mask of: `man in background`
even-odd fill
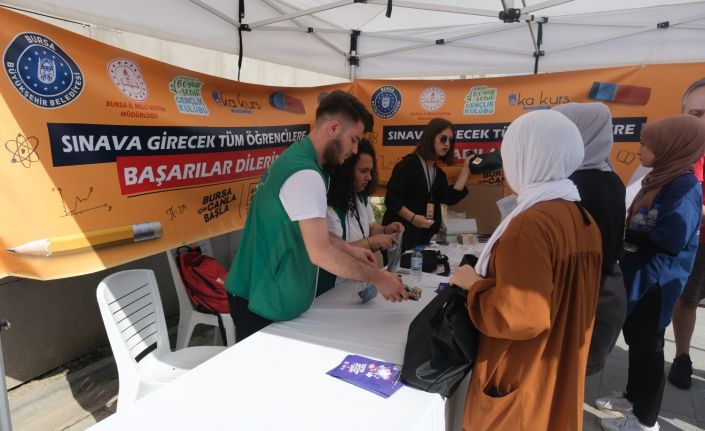
[[[692,272],[684,289],[675,307],[673,314],[673,325],[676,348],[676,355],[673,361],[668,377],[669,382],[680,389],[689,389],[691,385],[691,376],[693,372],[691,359],[689,355],[690,345],[695,325],[697,308],[701,300],[705,299],[705,229],[703,223],[705,219],[705,206],[703,206],[700,233],[700,240]],[[681,113],[691,115],[705,122],[705,77],[690,85],[683,95]],[[694,173],[702,185],[705,168],[705,157],[694,165]]]

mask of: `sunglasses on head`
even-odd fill
[[[442,135],[439,137],[440,143],[445,144],[448,142],[451,144],[455,143],[454,142],[454,138],[446,135]]]

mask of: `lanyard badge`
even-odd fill
[[[428,202],[426,208],[426,218],[427,220],[432,221],[434,220],[434,203],[432,202]]]
[[[432,221],[434,220],[434,214],[435,208],[433,201],[432,188],[433,190],[433,184],[435,180],[436,168],[434,163],[432,172],[426,161],[422,159],[422,164],[424,172],[427,182],[428,197],[428,201],[426,207],[426,219]]]

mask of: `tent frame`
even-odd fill
[[[529,55],[535,57],[534,74],[538,73],[540,58],[548,55],[540,48],[543,43],[543,26],[549,24],[547,17],[532,14],[547,8],[571,2],[575,0],[549,0],[527,7],[525,0],[513,0],[515,8],[508,7],[506,0],[500,0],[502,10],[491,10],[439,5],[414,1],[398,0],[340,0],[310,8],[287,11],[271,0],[261,0],[278,15],[274,17],[249,23],[244,22],[240,23],[208,5],[201,0],[189,0],[194,4],[199,6],[237,28],[240,32],[257,30],[291,32],[304,32],[309,34],[338,55],[344,57],[349,65],[349,79],[354,82],[360,62],[371,58],[415,50],[433,46],[451,45],[463,48],[500,52],[512,55],[525,56]],[[415,37],[400,36],[386,32],[365,32],[345,29],[326,22],[329,27],[314,27],[305,25],[298,18],[359,3],[388,6],[387,15],[391,14],[391,7],[397,7],[485,17],[495,17],[506,23],[516,23],[522,21],[526,23],[534,52],[527,52],[521,49],[501,48],[468,42],[473,37],[515,29],[515,26],[478,31],[474,30],[451,38],[432,40]],[[648,26],[636,25],[632,23],[623,23],[626,30],[611,35],[553,48],[548,54],[574,49],[638,34],[653,30],[654,28],[665,29],[686,24],[705,18],[705,14],[671,22],[663,22]],[[369,53],[359,53],[357,47],[360,36],[409,42],[409,46]],[[347,52],[336,45],[323,35],[327,34],[348,34],[350,38],[350,48]],[[551,23],[571,24],[571,16],[551,18]],[[292,27],[272,25],[288,21],[295,23]],[[593,24],[614,27],[622,24]],[[580,25],[591,25],[582,21]],[[432,27],[428,29],[440,29],[440,27]]]
[[[382,32],[368,32],[364,34],[372,37],[393,39],[416,43],[406,47],[362,55],[358,55],[357,46],[359,37],[363,34],[360,30],[347,30],[340,28],[316,28],[304,25],[297,18],[358,3],[384,5],[423,10],[488,17],[502,17],[502,12],[507,13],[514,11],[514,18],[507,22],[516,22],[520,19],[525,20],[529,26],[532,43],[536,48],[534,55],[537,59],[536,66],[537,70],[539,53],[536,40],[531,29],[531,23],[537,19],[531,12],[573,1],[574,0],[549,0],[527,8],[525,13],[519,9],[507,8],[505,0],[500,0],[504,11],[500,11],[437,5],[411,1],[371,0],[342,0],[319,6],[287,12],[270,0],[262,1],[280,15],[275,17],[250,23],[239,23],[200,0],[189,0],[194,4],[234,26],[240,31],[251,31],[255,30],[307,32],[326,46],[345,58],[350,66],[349,77],[350,81],[355,81],[355,72],[360,60],[438,45],[452,44],[461,47],[493,51],[519,55],[527,55],[524,51],[505,48],[502,49],[474,44],[459,43],[459,41],[480,35],[485,35],[489,32],[474,32],[452,38],[429,41],[417,38],[386,35]],[[345,52],[320,34],[324,33],[346,33],[350,35],[350,50]],[[291,20],[297,27],[272,26],[269,25]],[[546,22],[547,18],[539,16],[538,23]],[[488,33],[503,31],[507,29],[497,29]]]

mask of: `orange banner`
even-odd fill
[[[424,125],[433,117],[442,117],[454,123],[456,139],[456,162],[460,163],[469,150],[482,152],[501,147],[501,140],[506,126],[521,114],[537,109],[547,109],[562,103],[602,101],[608,105],[613,115],[613,128],[615,144],[611,155],[616,171],[626,183],[640,162],[637,156],[641,127],[645,122],[679,113],[682,94],[692,82],[705,76],[705,63],[692,63],[625,67],[510,77],[460,80],[435,80],[357,81],[354,89],[359,98],[368,103],[375,116],[375,139],[381,183],[386,183],[396,162],[403,156],[413,151]],[[470,183],[502,184],[503,178],[501,173],[471,176]],[[459,168],[446,168],[451,182]]]
[[[288,145],[308,134],[320,96],[337,88],[352,92],[368,105],[375,116],[374,138],[382,183],[387,181],[396,162],[414,149],[424,125],[433,117],[444,117],[455,124],[457,162],[461,162],[469,151],[482,152],[499,148],[506,125],[523,113],[568,102],[604,101],[613,112],[615,143],[612,158],[619,175],[626,183],[639,163],[636,152],[643,123],[679,112],[682,92],[691,82],[705,75],[705,63],[641,66],[512,77],[463,80],[363,80],[350,84],[309,88],[286,88],[244,84],[185,70],[133,54],[0,8],[0,46],[4,47],[0,80],[0,187],[3,204],[0,208],[0,277],[11,275],[45,280],[94,272],[184,244],[241,228],[259,177]],[[472,183],[500,184],[504,181],[501,173],[471,176]],[[459,167],[447,168],[451,182]]]
[[[0,179],[3,205],[0,209],[0,277],[10,275],[41,279],[49,279],[89,273],[143,257],[193,241],[242,228],[249,202],[259,177],[289,144],[304,137],[309,131],[320,95],[336,88],[350,90],[350,85],[309,88],[280,88],[243,84],[181,69],[133,54],[0,8],[0,46],[4,47],[0,80]]]

